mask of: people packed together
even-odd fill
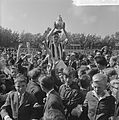
[[[22,45],[24,44],[20,43],[17,50],[12,48],[3,48],[0,55],[0,105],[1,109],[0,110],[1,120],[119,120],[119,62],[118,55],[114,56],[108,46],[104,46],[101,50],[96,50],[89,54],[84,54],[80,52],[74,52],[68,53],[64,50],[64,46],[72,39],[68,34],[65,28],[65,22],[62,25],[62,30],[57,29],[56,24],[53,29],[48,28],[43,35],[42,39],[42,43],[43,49],[40,51],[36,51],[33,55],[28,41],[26,44],[26,51],[22,51]],[[62,41],[61,34],[62,32],[66,35],[66,40]]]

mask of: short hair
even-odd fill
[[[55,35],[60,35],[58,34],[62,32],[58,30],[59,31],[56,31],[52,34]]]
[[[41,74],[41,70],[37,69],[39,68],[36,68],[32,69],[32,70],[28,72],[28,76],[33,79],[37,79],[40,75]]]
[[[24,82],[27,84],[27,79],[24,75],[20,74],[18,74],[14,80],[14,83],[18,83],[19,81],[19,83]]]
[[[107,83],[108,77],[107,79],[107,75],[100,73],[95,74],[92,78],[93,82],[100,82]]]
[[[87,88],[90,86],[91,79],[89,75],[85,74],[83,76],[82,74],[80,81],[81,87],[86,89]]]
[[[119,86],[119,79],[115,79],[110,81],[110,85],[113,86],[116,84],[118,84]]]
[[[53,81],[52,76],[48,75],[50,76],[45,76],[41,77],[43,78],[39,77],[40,86],[41,85],[45,88],[49,90],[53,88],[54,86],[54,79]]]
[[[63,70],[63,74],[68,76],[72,75],[75,76],[76,74],[76,70],[72,67],[67,67],[67,68]]]
[[[107,61],[104,56],[95,56],[95,59],[96,63],[104,66],[107,66]]]

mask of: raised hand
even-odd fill
[[[47,30],[46,29],[43,35],[43,39],[44,38],[48,35],[51,30],[52,29],[48,27]]]

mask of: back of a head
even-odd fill
[[[54,82],[51,76],[50,75],[48,76],[43,76],[43,77],[39,79],[40,85],[41,85],[48,90],[52,89],[54,86]]]
[[[86,74],[82,75],[82,76],[80,80],[81,87],[86,89],[90,86],[91,80],[90,76]]]
[[[97,64],[104,66],[107,66],[107,62],[104,56],[95,56],[95,60]]]

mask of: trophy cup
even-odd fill
[[[59,16],[55,22],[54,25],[57,30],[57,31],[61,31],[62,28],[63,30],[63,25],[64,23],[60,14]]]

